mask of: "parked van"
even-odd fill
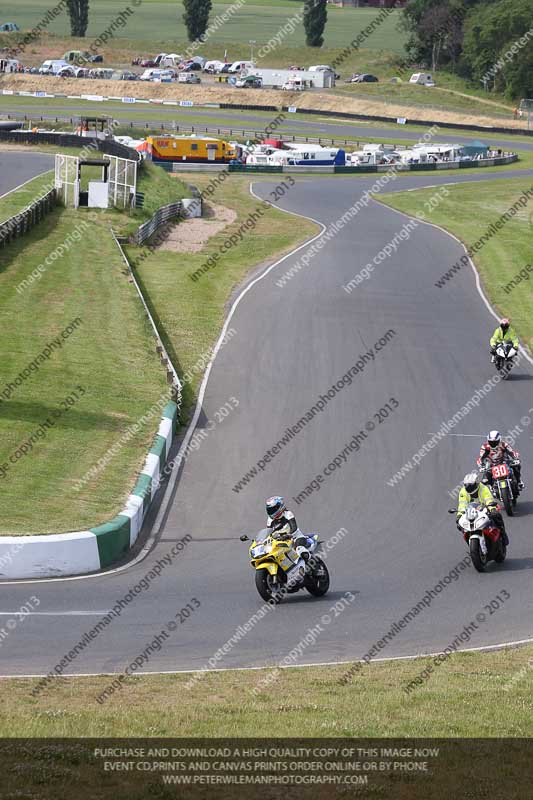
[[[14,73],[23,71],[23,67],[20,61],[16,59],[0,59],[0,72],[10,73]]]
[[[424,86],[433,87],[436,85],[430,73],[416,73],[411,76],[409,83],[413,84],[424,85]]]
[[[236,61],[231,64],[228,70],[229,73],[236,73],[241,71],[245,69],[253,68],[255,64],[251,61]]]
[[[39,74],[57,75],[61,69],[65,67],[70,66],[65,60],[61,59],[59,60],[45,60],[39,69]]]
[[[220,72],[224,66],[225,62],[218,60],[210,60],[205,63],[204,67],[204,71],[212,74]]]

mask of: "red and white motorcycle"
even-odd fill
[[[488,512],[487,507],[478,502],[470,502],[458,522],[463,533],[463,537],[468,546],[473,565],[478,572],[483,572],[490,561],[494,561],[498,563],[503,563],[507,553],[507,548],[503,540],[500,528],[495,525]],[[450,513],[456,513],[456,509],[450,509]]]

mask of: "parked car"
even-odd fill
[[[92,79],[104,79],[108,80],[112,79],[113,74],[115,70],[108,68],[94,68],[89,71],[88,77]]]
[[[282,90],[289,91],[305,91],[305,86],[302,82],[298,81],[287,81],[281,86]]]
[[[179,65],[180,71],[184,72],[197,71],[201,71],[202,66],[199,62],[195,61],[187,61]]]
[[[197,84],[201,83],[201,80],[199,76],[190,72],[182,72],[178,77],[178,83]]]
[[[80,67],[76,67],[72,65],[63,68],[57,73],[58,77],[88,78],[90,70],[88,68]]]
[[[365,73],[358,76],[352,82],[357,83],[378,82],[379,79],[377,77],[370,74]]]
[[[154,60],[150,59],[144,59],[140,60],[140,66],[146,68],[152,68],[156,66]]]
[[[236,80],[234,84],[236,88],[262,88],[262,79],[258,76],[249,75],[249,76],[242,77]]]
[[[0,25],[0,32],[5,33],[15,32],[20,31],[20,27],[15,23],[11,22],[7,22]]]

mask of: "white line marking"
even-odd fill
[[[17,186],[0,196],[0,200],[6,197],[12,193],[17,191],[39,177],[43,176],[49,172],[53,172],[52,168],[49,169],[37,174],[23,183]],[[21,212],[15,212],[15,215]]]
[[[458,650],[454,653],[488,652],[511,647],[515,647],[533,643],[533,637],[499,644]],[[357,663],[367,663],[355,658],[349,660],[309,663],[286,666],[280,664],[279,668],[285,670],[318,667],[331,667],[349,665]],[[435,657],[441,655],[443,651],[411,655],[372,659],[370,664],[398,661],[412,660]],[[205,673],[203,669],[188,669],[183,670],[143,671],[135,674],[146,676]],[[267,664],[263,666],[247,667],[233,667],[208,669],[207,673],[266,670],[278,665],[274,664]],[[67,677],[78,678],[83,677],[114,676],[122,672],[100,672],[98,673],[75,673],[61,674],[62,678]],[[0,679],[25,678],[37,678],[46,677],[48,673],[0,675]]]
[[[110,610],[100,611],[67,611],[63,612],[45,611],[36,611],[25,613],[23,614],[20,610],[9,612],[4,611],[0,612],[0,616],[13,616],[20,615],[25,617],[34,616],[103,616],[110,613]]]
[[[146,542],[136,558],[120,567],[109,570],[88,575],[57,578],[49,578],[15,581],[0,581],[0,585],[27,585],[54,582],[79,581],[110,576],[131,569],[145,559],[152,550],[170,499],[170,495],[176,482],[181,467],[186,461],[180,459],[180,455],[186,448],[194,432],[200,414],[210,372],[232,318],[238,305],[251,288],[287,259],[309,245],[322,235],[326,229],[326,225],[319,221],[309,217],[277,207],[268,201],[264,201],[253,192],[253,182],[250,182],[250,193],[257,199],[268,204],[274,208],[294,216],[310,220],[320,226],[321,230],[316,235],[285,255],[267,268],[251,282],[245,286],[232,305],[214,349],[212,357],[207,367],[199,392],[194,414],[177,455],[174,460],[181,462],[173,469],[155,521]]]
[[[472,434],[452,433],[451,433],[444,434],[448,436],[462,437],[483,438],[484,438],[484,434]],[[429,433],[430,436],[437,435],[436,433]]]
[[[276,209],[295,216],[309,220],[320,226],[321,230],[316,235],[285,255],[267,268],[258,276],[244,287],[232,305],[214,349],[212,357],[207,366],[199,392],[194,414],[175,460],[179,462],[177,468],[175,465],[170,478],[163,499],[152,530],[153,536],[157,535],[161,526],[163,517],[167,511],[169,500],[184,461],[180,456],[186,449],[196,427],[197,422],[200,415],[208,381],[213,364],[220,349],[228,327],[239,304],[246,295],[258,282],[262,280],[273,270],[302,249],[307,247],[322,235],[326,229],[326,225],[316,219],[280,208],[254,194],[252,181],[249,187],[249,191],[257,200],[264,202]]]

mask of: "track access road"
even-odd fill
[[[299,592],[257,623],[214,664],[219,667],[254,667],[278,664],[312,627],[317,635],[296,663],[336,662],[360,658],[465,557],[466,549],[447,510],[453,503],[448,494],[472,466],[483,437],[490,428],[506,429],[518,424],[531,407],[532,366],[524,359],[509,382],[498,384],[463,421],[424,458],[419,466],[392,487],[386,481],[493,376],[486,346],[496,321],[478,292],[471,267],[464,267],[444,289],[433,284],[465,253],[460,245],[444,232],[423,224],[350,295],[343,288],[409,220],[373,200],[283,287],[276,283],[306,250],[306,246],[266,273],[256,272],[229,323],[236,332],[214,360],[197,425],[205,437],[187,459],[163,507],[154,548],[142,561],[119,572],[65,581],[0,585],[2,615],[10,615],[34,593],[41,604],[2,645],[2,674],[45,674],[187,533],[193,540],[123,611],[121,616],[87,645],[65,673],[121,672],[193,597],[201,604],[152,657],[144,672],[201,669],[261,607],[245,546],[238,537],[264,526],[264,497],[282,492],[304,531],[319,531],[327,544],[341,528],[347,531],[327,555],[332,579],[330,595],[318,600]],[[478,626],[464,647],[481,647],[530,638],[533,606],[531,521],[533,498],[527,489],[509,526],[511,545],[507,562],[480,575],[470,566],[378,652],[382,658],[442,651],[474,619]],[[339,219],[376,178],[355,180],[298,179],[280,206],[326,225]],[[242,489],[234,491],[239,481],[365,353],[370,353],[362,370]],[[450,182],[450,176],[399,177],[389,188],[395,191]],[[359,431],[366,432],[358,452],[352,452],[338,470],[327,467]],[[532,424],[516,442],[523,455],[525,478],[533,473],[531,449]],[[299,504],[292,500],[324,470],[332,473]],[[355,598],[338,617],[330,608],[349,591]],[[485,608],[497,594],[510,595],[495,614]],[[267,199],[275,183],[255,183],[255,193]],[[382,423],[376,415],[388,403],[396,407]],[[452,180],[482,181],[482,177],[461,175]],[[238,403],[225,417],[219,410]]]

